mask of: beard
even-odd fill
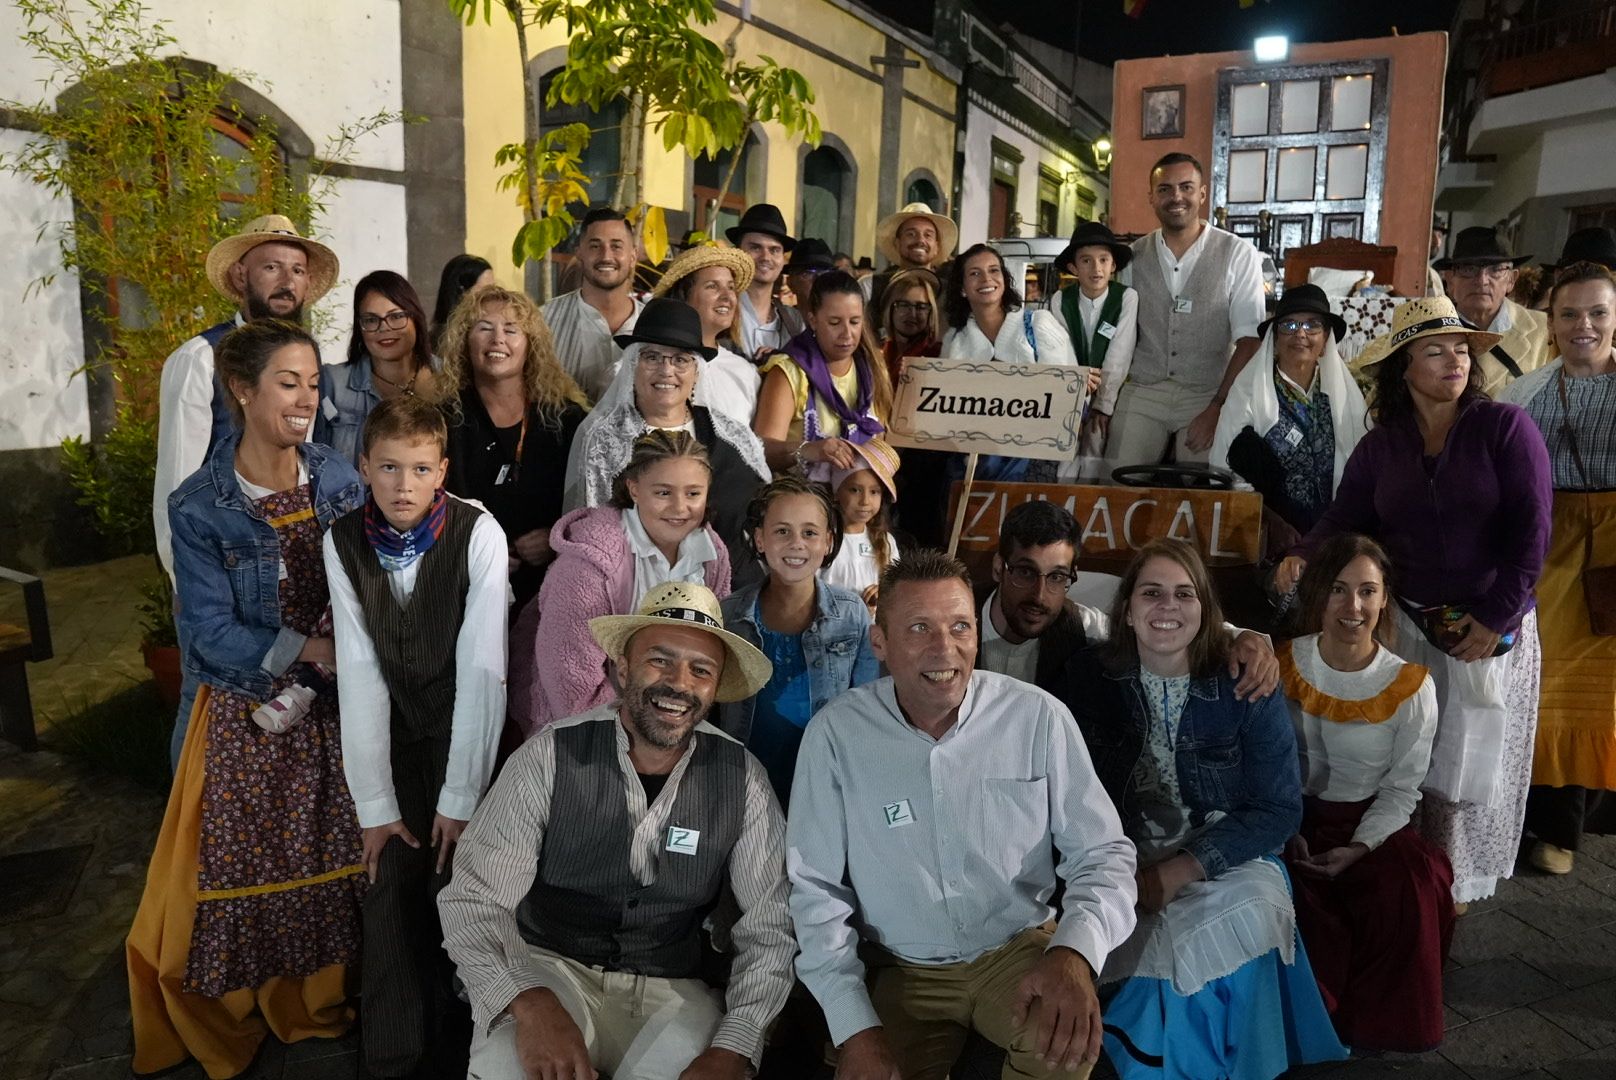
[[[1027,640],[1039,637],[1049,629],[1055,614],[1055,610],[1041,604],[1018,604],[1013,606],[1006,605],[1001,608],[1007,625],[1017,636]]]
[[[281,288],[266,296],[257,293],[249,286],[243,294],[248,321],[263,319],[277,318],[301,324],[304,316],[304,304],[296,302],[296,295],[288,288]],[[283,314],[276,311],[271,307],[271,301],[288,300],[293,301],[295,306],[289,311]]]
[[[677,749],[687,744],[693,735],[695,727],[706,718],[709,711],[696,696],[670,689],[659,682],[643,683],[631,680],[623,687],[622,700],[635,735],[650,745],[662,749]],[[688,705],[692,708],[685,722],[674,723],[662,718],[651,703],[652,696]]]

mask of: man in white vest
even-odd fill
[[[1260,253],[1248,242],[1201,219],[1207,191],[1204,168],[1189,154],[1171,153],[1158,161],[1150,173],[1150,202],[1162,227],[1133,243],[1134,261],[1121,277],[1139,293],[1138,338],[1128,378],[1111,419],[1106,457],[1116,465],[1153,464],[1163,460],[1170,439],[1174,440],[1174,460],[1204,462],[1214,438],[1220,409],[1234,380],[1259,345],[1257,326],[1266,317]]]

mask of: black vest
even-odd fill
[[[469,580],[467,555],[473,526],[483,511],[450,497],[443,533],[420,559],[415,585],[407,606],[400,607],[391,590],[387,577],[365,536],[363,505],[340,518],[331,529],[338,554],[359,601],[390,694],[393,739],[404,744],[426,738],[446,738],[450,735],[456,687],[456,645],[464,617]]]
[[[545,833],[533,884],[516,912],[523,940],[586,965],[662,978],[696,978],[702,953],[698,931],[724,885],[730,857],[741,831],[745,797],[745,751],[736,741],[699,731],[664,831],[658,838],[654,884],[642,887],[631,873],[629,856],[633,839],[617,754],[615,716],[559,729],[552,734],[556,748],[555,781]],[[695,831],[694,854],[680,853],[669,846],[692,847],[690,831]]]

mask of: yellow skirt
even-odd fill
[[[1581,579],[1582,570],[1589,564],[1585,543],[1591,529],[1593,539],[1592,566],[1616,565],[1616,492],[1590,493],[1563,491],[1555,493],[1550,548],[1537,591],[1542,657],[1540,704],[1532,778],[1533,785],[1573,786],[1616,791],[1616,636],[1593,636]]]
[[[345,1003],[345,964],[332,964],[305,978],[274,977],[255,988],[232,991],[217,999],[182,990],[197,908],[198,864],[206,754],[208,687],[200,688],[141,901],[126,946],[135,1051],[132,1066],[136,1073],[157,1072],[195,1057],[212,1080],[226,1080],[248,1069],[267,1031],[286,1043],[313,1037],[338,1037],[345,1033],[354,1016]]]

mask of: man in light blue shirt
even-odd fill
[[[1099,1056],[1101,1027],[1093,976],[1135,927],[1135,855],[1068,711],[1055,698],[1025,683],[975,668],[978,634],[972,588],[963,564],[938,552],[915,552],[887,569],[871,644],[891,676],[840,695],[816,715],[805,732],[795,774],[787,837],[792,913],[800,945],[798,975],[818,1000],[840,1052],[838,1078],[944,1078],[972,1028],[1006,1050],[1016,1075],[1041,1076],[1086,1069]],[[1059,876],[1066,886],[1060,919],[1050,903]]]

